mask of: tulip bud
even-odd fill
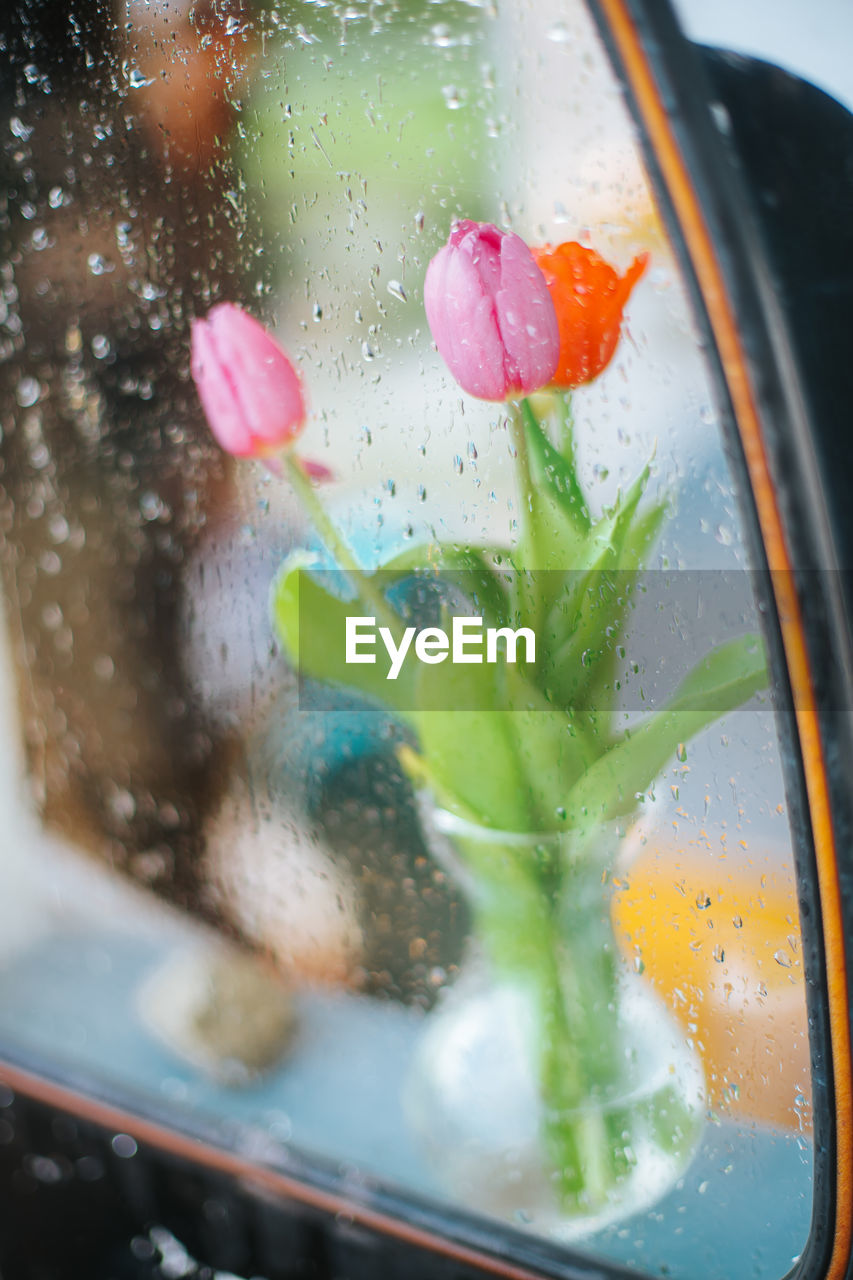
[[[213,435],[226,452],[239,457],[263,457],[279,450],[298,436],[305,420],[305,407],[300,379],[289,359],[278,344],[258,321],[233,304],[225,303],[215,306],[204,320],[194,320],[192,327],[191,371]]]
[[[554,248],[548,245],[530,251],[546,280],[556,312],[560,341],[559,361],[553,379],[553,386],[568,389],[590,382],[602,372],[613,356],[621,330],[623,310],[635,285],[645,270],[649,254],[639,254],[622,278],[596,251],[574,242],[566,242]]]
[[[425,311],[437,348],[460,386],[474,397],[496,401],[527,394],[547,384],[555,371],[559,350],[559,338],[555,312],[542,274],[521,238],[492,226],[465,220],[455,224],[446,246],[429,262],[424,289]]]

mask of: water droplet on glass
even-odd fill
[[[453,85],[447,85],[442,87],[442,94],[444,98],[445,104],[449,110],[458,110],[463,104],[463,98],[457,86]]]
[[[712,955],[714,960],[718,963],[723,963],[725,959],[725,952],[723,947],[718,943],[713,949]]]
[[[140,513],[146,521],[152,521],[158,519],[164,510],[162,502],[159,496],[155,492],[147,491],[141,497],[139,503]]]
[[[133,89],[139,89],[150,85],[154,83],[153,79],[145,76],[141,69],[135,66],[130,66],[125,62],[124,69],[129,87]]]
[[[315,322],[321,321],[323,316],[323,311],[321,306],[319,303],[315,303],[312,310],[312,317]]]
[[[93,669],[94,673],[99,680],[110,681],[115,673],[115,666],[113,660],[109,655],[102,654],[96,656],[93,663]]]
[[[25,377],[19,380],[16,390],[16,396],[19,406],[26,408],[31,407],[37,403],[40,397],[41,392],[40,385],[37,379],[30,377]]]
[[[387,292],[402,302],[407,302],[407,296],[403,287],[402,283],[396,280],[389,280],[387,284]]]
[[[792,963],[790,955],[781,948],[774,953],[774,960],[781,966],[785,968],[790,968]]]
[[[109,354],[111,349],[109,340],[105,335],[97,334],[93,338],[91,344],[92,352],[97,359],[105,359]]]
[[[581,662],[584,667],[590,667],[592,660],[592,651],[588,649],[583,651],[581,658]]]
[[[127,1159],[133,1157],[137,1151],[137,1143],[129,1134],[119,1133],[114,1136],[111,1143],[112,1149],[117,1156]]]
[[[679,741],[676,752],[676,756],[679,762],[682,763],[686,762],[687,758],[687,752],[685,744]]]
[[[743,924],[743,920],[741,914],[737,914],[733,917],[733,921],[732,921],[734,928],[738,929],[742,928]]]
[[[90,273],[95,276],[107,274],[114,270],[114,265],[98,253],[93,253],[88,256],[87,265]]]
[[[460,455],[454,455],[454,470],[456,474],[461,475],[463,472],[464,467],[463,460]]]
[[[695,900],[696,906],[699,910],[704,910],[710,907],[712,901],[705,891],[700,891],[697,895]]]
[[[60,514],[55,514],[49,519],[48,530],[52,541],[57,544],[61,544],[68,540],[70,529],[68,522],[65,517]]]
[[[375,352],[368,342],[365,339],[362,343],[361,348],[362,356],[364,360],[369,362],[375,359]]]
[[[565,22],[559,21],[552,24],[547,33],[547,39],[552,42],[558,44],[565,44],[570,42],[571,38],[571,34],[567,25]]]

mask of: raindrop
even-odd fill
[[[102,334],[96,334],[93,338],[91,344],[92,351],[96,359],[104,359],[110,354],[110,343],[108,338]]]
[[[565,22],[559,21],[553,24],[548,30],[546,34],[548,40],[556,44],[565,44],[570,42],[571,38],[571,34],[567,25]]]
[[[155,492],[147,491],[140,497],[139,506],[141,514],[146,521],[152,521],[158,519],[163,513],[164,509],[163,504],[159,496]]]
[[[124,1159],[132,1158],[136,1153],[138,1149],[136,1141],[129,1134],[119,1133],[114,1136],[111,1143],[112,1149],[117,1156]]]
[[[587,668],[591,666],[592,658],[592,651],[588,649],[583,651],[581,658],[582,665]]]
[[[701,890],[697,895],[695,901],[697,909],[702,910],[709,908],[711,904],[711,900],[707,893]]]
[[[129,87],[133,89],[138,89],[149,86],[154,83],[154,79],[147,77],[137,66],[128,66],[126,62],[123,68],[127,77]]]
[[[30,377],[25,377],[19,380],[16,390],[16,396],[18,404],[23,408],[27,408],[31,407],[37,403],[40,397],[41,391],[40,385],[37,379]]]
[[[725,960],[725,952],[723,947],[718,943],[714,948],[712,953],[714,960],[718,963],[723,963]]]
[[[98,276],[110,273],[115,269],[113,264],[108,261],[100,253],[92,253],[88,256],[87,263],[88,269],[92,275]]]
[[[642,956],[639,954],[635,954],[633,961],[633,970],[638,974],[643,974],[645,971],[645,965]]]
[[[463,104],[463,99],[457,86],[450,84],[442,87],[442,94],[444,98],[445,104],[449,110],[458,110]]]
[[[363,359],[369,362],[375,359],[375,353],[367,340],[364,340],[361,345],[361,350]]]
[[[458,454],[454,456],[454,470],[457,475],[461,475],[463,473],[464,467],[463,459]]]
[[[108,802],[110,810],[117,819],[124,821],[130,821],[135,816],[137,808],[135,799],[129,791],[123,788],[117,788],[114,794],[110,797]]]
[[[315,322],[320,322],[323,317],[323,311],[321,306],[319,303],[315,303],[312,312],[312,317]]]
[[[738,929],[742,928],[743,924],[743,920],[741,914],[737,914],[733,917],[733,921],[732,921],[734,928]]]
[[[790,968],[792,963],[791,958],[787,952],[782,949],[778,949],[774,954],[774,960],[781,966],[785,968]]]
[[[93,666],[94,673],[99,680],[109,681],[113,677],[115,670],[115,666],[112,658],[108,655],[103,654],[98,656],[94,659]]]
[[[60,607],[56,602],[52,602],[45,605],[42,610],[42,622],[46,629],[50,631],[56,631],[61,625],[63,621],[63,615]]]
[[[679,762],[682,763],[686,762],[687,758],[687,752],[685,744],[683,742],[679,742],[677,748],[676,755]]]
[[[393,279],[388,281],[387,286],[387,292],[392,296],[403,302],[407,302],[407,296],[401,282]]]
[[[418,211],[414,216],[414,225],[416,233],[423,233],[425,222],[425,216],[423,211]]]
[[[59,186],[54,186],[50,191],[48,197],[49,208],[56,209],[62,206],[64,199],[62,188]]]
[[[25,1158],[25,1166],[32,1177],[45,1184],[54,1184],[62,1180],[62,1171],[57,1162],[45,1156],[34,1155]]]

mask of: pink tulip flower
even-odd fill
[[[285,447],[299,435],[305,420],[305,406],[300,379],[289,359],[261,323],[233,304],[223,303],[214,307],[204,320],[194,320],[192,327],[191,371],[212,433],[222,448],[233,456],[263,458]]]
[[[447,245],[429,262],[424,289],[425,310],[436,346],[461,388],[476,397],[494,402],[530,393],[549,383],[557,367],[560,345],[556,314],[545,279],[522,238],[493,226],[463,219],[453,227]]]

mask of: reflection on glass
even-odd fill
[[[415,4],[187,10],[132,5],[112,23],[76,31],[63,61],[33,20],[7,19],[17,71],[4,100],[3,505],[8,660],[3,815],[11,837],[4,863],[0,1025],[8,1052],[85,1072],[92,1088],[156,1101],[165,1117],[217,1116],[406,1192],[657,1273],[726,1276],[748,1256],[757,1275],[782,1275],[809,1233],[811,1162],[807,1033],[790,837],[749,563],[704,361],[670,251],[656,219],[620,94],[582,6]],[[497,640],[492,663],[455,663],[453,616],[535,634],[540,656]],[[359,642],[376,663],[349,661],[344,617],[354,609],[378,628]]]

